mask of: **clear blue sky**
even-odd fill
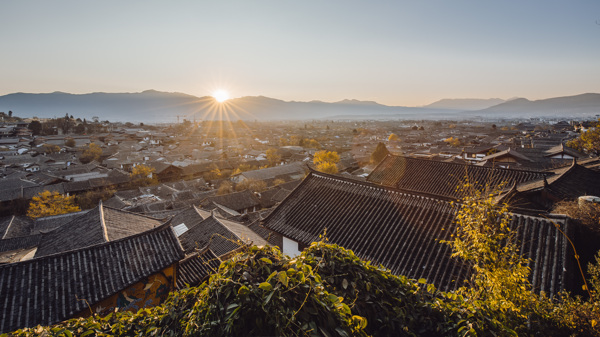
[[[234,97],[260,95],[287,100],[313,100],[336,101],[348,98],[377,101],[384,104],[413,106],[424,105],[442,98],[510,98],[516,96],[537,99],[600,91],[600,0],[513,0],[491,1],[472,0],[352,1],[297,0],[249,1],[15,1],[0,1],[0,95],[15,92],[137,92],[150,89],[203,96],[223,87]]]

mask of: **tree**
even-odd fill
[[[336,164],[341,160],[337,152],[333,151],[322,150],[315,153],[313,160],[313,162],[316,166],[316,169],[321,172],[326,173],[334,174],[338,172],[337,166]]]
[[[506,204],[498,205],[494,199],[501,187],[491,191],[480,191],[475,189],[473,185],[467,182],[459,189],[465,196],[461,201],[455,221],[457,225],[457,230],[453,241],[445,242],[454,249],[453,257],[460,257],[470,264],[473,270],[471,287],[462,289],[473,301],[484,300],[495,310],[517,313],[532,299],[531,286],[529,282],[529,260],[523,257],[519,252],[516,231],[510,228],[511,215]]]
[[[221,195],[228,194],[233,192],[233,188],[232,183],[226,180],[224,181],[222,181],[217,190],[217,195]]]
[[[94,143],[90,143],[79,158],[82,163],[86,164],[90,162],[95,160],[99,160],[99,159],[102,154],[102,150],[99,146]]]
[[[93,208],[97,206],[100,200],[105,201],[111,198],[116,192],[116,190],[111,188],[105,188],[98,191],[88,191],[75,197],[77,203],[81,209],[89,209]]]
[[[389,153],[389,152],[386,147],[382,142],[379,142],[376,147],[374,151],[371,155],[371,161],[373,164],[377,164],[383,160]]]
[[[74,147],[76,146],[76,142],[75,141],[73,138],[66,138],[65,141],[65,145],[69,147]]]
[[[459,147],[461,144],[460,139],[454,137],[450,137],[444,140],[447,144],[453,147]]]
[[[399,138],[396,134],[392,133],[391,133],[388,138],[388,141],[398,141],[399,139]]]
[[[51,153],[56,153],[60,152],[60,147],[56,145],[52,144],[43,144],[42,147],[43,153],[48,153],[53,154]]]
[[[260,180],[252,179],[245,179],[237,184],[235,188],[236,191],[242,191],[248,189],[254,192],[258,192],[259,193],[264,191],[267,189],[267,185],[264,181]]]
[[[268,161],[270,166],[274,166],[278,165],[281,161],[281,157],[278,153],[277,149],[269,149],[266,151],[266,155],[267,161]]]
[[[40,135],[40,134],[42,130],[42,125],[39,121],[35,120],[28,125],[28,129],[31,130],[33,135]]]
[[[153,185],[158,183],[157,179],[152,175],[156,170],[152,167],[141,164],[134,166],[131,173],[130,172],[130,177],[132,181],[132,186],[146,186]]]
[[[68,196],[62,195],[55,191],[52,192],[45,190],[32,198],[27,212],[27,216],[33,219],[54,215],[64,214],[81,211],[80,207],[75,204],[74,196]]]
[[[579,137],[569,141],[565,144],[569,147],[582,152],[589,152],[600,156],[600,122],[593,127],[586,131],[581,133]]]

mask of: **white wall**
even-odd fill
[[[298,244],[297,242],[285,237],[283,237],[283,253],[291,257],[295,257],[301,254],[298,248]]]

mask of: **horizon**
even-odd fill
[[[546,97],[538,99],[531,99],[527,97],[517,96],[508,98],[492,97],[485,98],[463,97],[450,97],[440,98],[427,104],[415,106],[408,106],[388,105],[375,101],[360,100],[355,98],[345,98],[338,101],[308,100],[304,101],[296,100],[286,100],[275,97],[271,97],[263,95],[258,95],[234,97],[229,97],[223,100],[220,100],[210,94],[199,96],[183,92],[173,91],[163,91],[152,89],[148,89],[136,92],[111,92],[101,91],[78,93],[74,93],[61,91],[45,92],[16,92],[0,95],[0,97],[15,94],[29,94],[33,95],[56,94],[79,95],[102,94],[140,94],[148,92],[153,92],[169,94],[177,94],[191,96],[202,99],[203,98],[211,98],[216,100],[221,103],[238,99],[251,98],[264,98],[278,100],[287,103],[310,103],[314,102],[331,104],[342,103],[346,101],[365,103],[372,103],[392,107],[421,108],[436,103],[447,100],[494,100],[498,99],[507,102],[518,99],[525,99],[532,102],[555,98],[571,97],[592,94],[600,94],[600,92],[587,92],[571,95],[563,95],[552,97]]]
[[[275,1],[211,3],[179,2],[175,4],[155,1],[122,3],[115,1],[85,4],[74,1],[46,1],[0,2],[0,17],[8,28],[0,31],[6,50],[0,68],[4,80],[0,84],[0,94],[64,92],[78,94],[97,92],[143,92],[149,87],[162,92],[178,92],[201,97],[223,90],[231,97],[265,96],[287,101],[307,101],[338,102],[348,98],[391,106],[419,107],[444,99],[479,99],[523,97],[532,100],[600,92],[598,55],[600,51],[600,2],[587,0],[573,2],[545,1],[482,3],[470,0],[413,2],[408,1],[367,3],[359,1],[345,1],[288,3]]]

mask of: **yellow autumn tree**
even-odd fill
[[[86,164],[90,162],[95,160],[99,160],[102,154],[102,150],[100,146],[99,146],[94,143],[90,143],[85,149],[79,159],[82,163]]]
[[[75,204],[75,200],[73,196],[65,196],[55,191],[51,192],[45,189],[44,191],[33,197],[29,205],[27,216],[33,219],[41,217],[64,214],[81,211],[80,207]]]
[[[130,177],[132,180],[132,186],[146,186],[156,184],[158,183],[157,179],[151,175],[154,173],[155,169],[151,167],[141,164],[139,164],[132,168],[132,172],[130,173]]]
[[[452,137],[448,137],[450,138],[444,139],[444,140],[447,144],[453,147],[458,147],[462,144],[461,143],[459,138]]]
[[[277,149],[269,149],[266,151],[266,155],[267,161],[268,161],[270,166],[274,166],[278,165],[281,161],[281,157],[278,153]]]
[[[338,153],[334,151],[329,151],[323,150],[315,153],[313,160],[317,170],[324,173],[334,174],[338,172],[337,164],[340,160]]]

